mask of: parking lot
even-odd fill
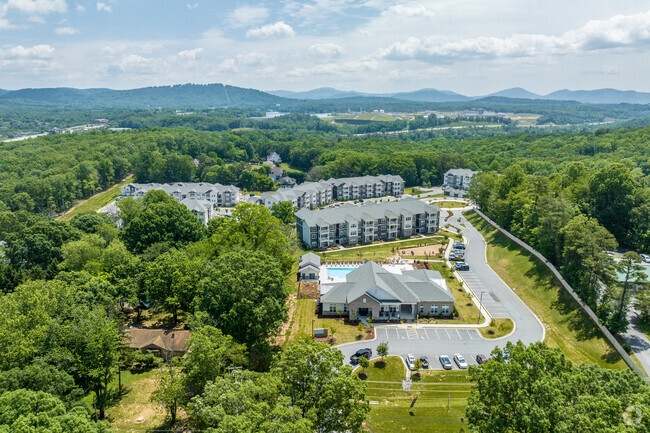
[[[462,271],[461,275],[466,282],[472,289],[475,294],[492,317],[510,317],[509,311],[505,307],[496,293],[485,282],[485,278],[480,276],[478,272],[471,269],[468,271]]]
[[[422,328],[418,329],[408,328],[404,329],[398,328],[378,328],[376,331],[378,339],[383,341],[416,340],[456,341],[465,341],[480,340],[481,338],[476,330],[472,329],[443,328],[439,329],[431,328]]]

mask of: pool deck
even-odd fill
[[[344,277],[332,276],[328,275],[328,269],[348,269],[353,270],[364,264],[364,262],[341,262],[334,264],[329,264],[321,265],[320,270],[320,277],[319,281],[321,290],[321,294],[327,293],[335,284],[344,283],[347,281]],[[381,266],[388,271],[395,274],[401,274],[403,271],[415,269],[411,264],[399,263],[394,264],[382,264]]]

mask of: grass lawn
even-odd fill
[[[447,201],[433,201],[430,203],[436,205],[442,208],[458,208],[467,207],[468,203],[467,202]]]
[[[360,248],[353,248],[321,252],[317,252],[325,261],[352,261],[375,260],[381,261],[396,256],[395,249],[400,248],[438,244],[447,242],[447,235],[440,235],[430,238],[420,238],[388,243],[380,243]]]
[[[411,392],[402,391],[401,380],[390,383],[381,383],[371,382],[369,372],[367,396],[372,403],[370,412],[366,418],[366,424],[376,433],[392,433],[396,431],[421,432],[437,432],[441,433],[466,431],[467,426],[463,419],[467,398],[473,386],[469,381],[466,371],[419,370],[422,376],[421,382],[412,382]],[[412,409],[410,405],[415,397],[419,398]],[[438,360],[429,360],[434,363]]]
[[[453,275],[450,269],[442,262],[428,262],[429,269],[440,272],[445,279],[449,288],[456,300],[455,306],[459,314],[460,320],[449,320],[439,319],[441,320],[430,319],[432,323],[445,324],[477,324],[482,321],[478,307],[472,301],[469,293],[464,290],[459,282]]]
[[[123,394],[116,402],[107,408],[106,413],[110,421],[113,428],[117,430],[145,430],[163,427],[165,422],[165,414],[163,410],[150,401],[150,397],[156,386],[157,370],[151,370],[140,373],[122,372],[122,378]],[[117,375],[111,384],[114,389],[118,389]],[[92,405],[92,397],[89,404]]]
[[[404,189],[404,193],[406,194],[415,195],[423,194],[425,191],[415,187],[409,187]]]
[[[577,364],[583,363],[596,364],[606,368],[627,369],[627,366],[593,322],[559,283],[549,269],[535,257],[520,247],[486,222],[472,211],[463,214],[479,231],[488,242],[487,255],[489,266],[511,287],[516,287],[516,293],[540,319],[546,328],[545,342],[550,346],[560,348],[568,359]]]
[[[68,221],[78,214],[85,211],[97,211],[110,203],[121,194],[121,187],[133,181],[133,176],[129,176],[125,180],[102,192],[96,194],[84,201],[80,202],[64,214],[58,217],[57,219],[63,221]]]
[[[642,333],[649,339],[650,339],[650,322],[645,322],[639,321],[637,324],[637,326]]]
[[[388,356],[383,359],[386,364],[384,368],[377,367],[377,362],[381,361],[381,358],[373,359],[368,368],[358,367],[355,369],[353,374],[357,374],[363,372],[367,373],[367,381],[370,383],[374,381],[385,382],[392,382],[401,383],[406,374],[406,369],[403,362],[399,356]],[[372,354],[376,356],[378,354]]]
[[[360,333],[357,326],[346,324],[343,320],[318,318],[315,312],[315,300],[311,299],[298,299],[296,305],[296,309],[289,328],[287,337],[283,345],[286,346],[305,338],[311,337],[312,333],[312,320],[316,320],[313,324],[314,328],[330,328],[329,335],[332,336],[331,330],[334,329],[335,344],[341,344],[356,341],[357,337]],[[365,328],[363,332],[364,337],[368,335]]]
[[[513,331],[514,327],[514,323],[511,319],[507,318],[496,318],[491,320],[489,327],[478,328],[482,336],[490,339],[495,338],[499,338],[505,336],[509,334]]]

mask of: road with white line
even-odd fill
[[[455,209],[451,220],[456,224],[464,224],[463,234],[468,241],[465,260],[470,266],[470,271],[460,272],[477,297],[482,298],[483,304],[492,317],[507,317],[515,322],[515,331],[504,339],[484,339],[476,329],[445,327],[427,328],[414,325],[405,325],[378,326],[375,330],[377,338],[372,341],[361,342],[343,345],[339,347],[349,363],[349,357],[361,348],[370,347],[373,351],[373,356],[376,356],[376,346],[382,342],[388,342],[390,354],[404,356],[409,353],[417,357],[428,356],[432,368],[442,368],[438,361],[438,356],[445,354],[452,357],[454,353],[461,353],[470,364],[475,364],[475,356],[480,353],[488,356],[497,345],[502,347],[509,341],[515,342],[520,340],[527,344],[542,340],[544,336],[544,330],[540,322],[528,308],[486,263],[485,250],[485,242],[479,233],[461,214],[462,209]]]

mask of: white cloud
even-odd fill
[[[320,57],[338,57],[342,55],[344,51],[343,47],[337,44],[333,43],[318,43],[310,46],[308,52],[313,55]]]
[[[190,3],[186,4],[187,8],[191,10],[194,9],[198,8],[199,4],[198,3],[188,4]]]
[[[122,72],[130,72],[141,73],[152,72],[154,67],[155,63],[154,59],[149,58],[134,54],[133,54],[122,57],[114,66]]]
[[[76,5],[76,11],[79,13],[84,13],[86,12],[86,8],[82,5],[78,3]]]
[[[339,75],[337,76],[352,74],[369,71],[376,71],[380,65],[378,61],[374,60],[363,60],[359,61],[353,61],[323,64],[306,68],[300,67],[295,68],[287,72],[287,76],[300,78],[315,75]]]
[[[39,24],[43,24],[46,22],[44,18],[40,16],[33,15],[33,16],[28,17],[28,21]]]
[[[218,66],[217,64],[216,71],[219,72],[237,72],[236,62],[235,59],[224,59]]]
[[[247,37],[259,38],[284,37],[291,37],[295,36],[295,32],[291,26],[281,21],[274,24],[265,25],[259,28],[249,30],[246,34]]]
[[[199,59],[200,58],[200,54],[203,52],[203,48],[199,47],[198,48],[190,49],[181,51],[176,54],[175,58],[179,60],[190,61],[194,61]]]
[[[381,13],[383,17],[396,17],[394,16],[403,17],[432,18],[435,16],[435,12],[432,9],[422,5],[416,5],[412,6],[400,4],[397,4],[390,7]]]
[[[49,45],[43,45],[37,45],[27,48],[20,45],[4,49],[0,49],[0,58],[5,59],[13,59],[36,60],[48,59],[51,58],[54,52],[54,48]]]
[[[55,12],[62,13],[67,12],[67,4],[65,0],[8,0],[7,4],[7,9],[27,14],[46,14]]]
[[[262,64],[268,58],[267,54],[255,52],[250,53],[237,55],[236,57],[236,61],[238,64],[250,66]]]
[[[436,76],[450,75],[452,73],[449,68],[438,66],[433,66],[435,67],[414,69],[410,68],[400,68],[389,72],[387,76],[392,80],[414,80],[427,79]]]
[[[98,11],[104,11],[110,13],[112,12],[112,7],[106,3],[101,2],[97,2],[96,7]]]
[[[261,23],[269,16],[269,11],[266,7],[245,5],[231,11],[228,15],[229,25],[235,28],[244,27]]]
[[[65,27],[60,27],[55,29],[54,32],[59,35],[73,35],[79,33],[79,30],[72,27],[67,26]]]
[[[394,43],[382,52],[383,57],[393,60],[414,59],[426,61],[437,61],[455,58],[523,57],[564,54],[607,49],[633,47],[637,45],[650,43],[650,11],[643,13],[625,16],[619,15],[603,21],[591,21],[579,29],[566,32],[559,36],[539,34],[517,34],[506,37],[481,37],[461,39],[453,39],[436,35],[422,38],[412,37],[400,42]]]

